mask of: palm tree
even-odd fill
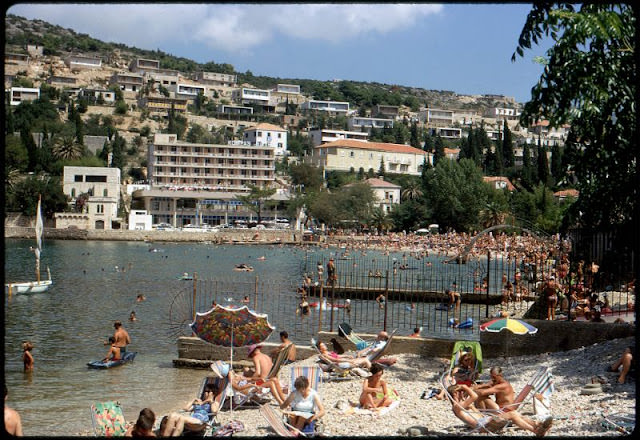
[[[5,177],[5,184],[7,188],[12,189],[20,179],[20,174],[19,170],[12,168],[8,170],[7,171]]]
[[[382,208],[377,207],[372,210],[370,221],[370,226],[375,227],[379,231],[387,232],[393,226],[393,222],[391,218],[386,214]]]
[[[82,144],[78,143],[74,131],[70,130],[64,130],[55,136],[52,148],[52,153],[55,159],[72,160],[81,158],[84,152],[84,147]]]
[[[484,228],[488,228],[492,226],[503,224],[506,220],[508,213],[498,204],[494,202],[490,202],[485,205],[485,208],[480,211],[479,215],[479,219],[481,224]]]
[[[423,192],[418,183],[412,182],[402,191],[401,196],[402,200],[414,200],[418,199],[423,196]]]

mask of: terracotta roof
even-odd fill
[[[257,125],[248,128],[244,131],[256,130],[259,129],[264,130],[281,131],[285,131],[287,130],[277,125],[266,123],[261,123]]]
[[[488,183],[497,182],[506,182],[507,189],[510,191],[514,191],[516,189],[515,187],[510,181],[507,177],[501,176],[485,176],[484,175],[483,180]]]
[[[579,195],[579,191],[575,189],[566,189],[568,190],[563,190],[555,192],[553,195],[560,198],[565,197],[573,197],[577,198]]]
[[[373,187],[380,187],[397,188],[401,188],[401,186],[386,181],[382,179],[376,178],[370,178],[365,180],[366,183]]]
[[[317,146],[314,148],[333,148],[338,147],[359,149],[383,151],[398,153],[405,153],[423,155],[428,154],[424,151],[407,145],[390,143],[370,142],[348,139],[340,139],[335,141],[334,141]]]

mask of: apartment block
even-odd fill
[[[352,139],[356,140],[367,141],[369,135],[367,132],[357,131],[350,131],[326,129],[309,130],[309,136],[311,137],[312,145],[316,146],[327,143],[342,139]]]
[[[389,128],[393,128],[394,120],[391,119],[367,117],[353,116],[348,119],[348,124],[349,130],[353,131],[358,130],[362,131],[364,129],[370,131],[372,127],[378,129]]]
[[[386,172],[415,175],[420,175],[425,160],[432,164],[432,154],[407,145],[375,142],[366,142],[348,139],[343,139],[314,147],[313,153],[310,161],[313,165],[324,168],[326,170],[349,171],[353,168],[356,172],[361,168],[367,171],[371,169],[377,171],[383,162]]]
[[[196,82],[206,85],[212,86],[233,87],[237,86],[237,75],[233,74],[229,74],[212,72],[199,71],[194,73],[193,78]]]
[[[129,66],[129,71],[143,74],[150,71],[156,71],[160,69],[160,64],[159,60],[154,60],[139,58],[135,58],[137,59],[132,60]]]
[[[143,75],[135,73],[121,72],[113,74],[110,80],[110,84],[118,86],[122,91],[131,92],[139,92],[143,87],[145,82]]]
[[[287,148],[287,130],[281,127],[271,124],[265,123],[261,123],[256,126],[248,128],[244,130],[244,141],[249,143],[252,145],[273,147],[275,156],[282,156],[286,154]]]
[[[427,108],[419,111],[418,114],[419,121],[424,123],[428,127],[451,127],[454,123],[455,119],[453,110],[448,110],[431,108]]]
[[[73,71],[80,71],[87,70],[98,69],[102,68],[102,62],[101,58],[87,56],[81,55],[71,55],[66,57],[64,61],[67,66]]]
[[[38,88],[11,87],[9,90],[9,104],[12,106],[18,106],[21,102],[32,101],[40,98],[40,89]]]
[[[348,114],[350,109],[348,102],[329,101],[313,100],[308,100],[310,101],[303,102],[300,107],[303,110],[324,111],[333,114]]]
[[[153,188],[190,188],[194,190],[221,191],[249,191],[248,184],[263,187],[272,184],[275,178],[275,158],[274,147],[264,144],[254,144],[242,141],[231,141],[227,145],[199,144],[178,141],[175,134],[156,134],[148,152],[148,177]]]
[[[155,95],[145,96],[138,100],[138,107],[149,110],[151,114],[167,116],[168,112],[172,110],[179,113],[186,113],[188,102],[185,98],[174,98]]]
[[[378,104],[373,107],[372,112],[371,112],[373,116],[388,118],[395,119],[399,116],[399,106],[388,105]]]

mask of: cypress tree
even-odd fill
[[[548,185],[549,181],[549,165],[545,147],[542,144],[540,136],[539,135],[538,142],[537,153],[538,177],[538,181],[542,182],[544,185]]]
[[[515,157],[513,147],[512,133],[511,132],[505,119],[503,127],[503,136],[502,149],[504,168],[511,168],[515,166]]]
[[[438,135],[435,136],[434,149],[434,166],[436,166],[440,159],[445,158],[444,145],[442,138]]]
[[[551,168],[551,174],[553,178],[555,185],[562,180],[564,176],[564,172],[562,164],[562,154],[559,147],[556,142],[552,147]]]

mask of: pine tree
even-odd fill
[[[384,177],[386,173],[385,168],[384,160],[385,159],[381,158],[380,165],[378,172],[378,174],[380,177]]]
[[[421,148],[419,135],[418,130],[417,123],[414,121],[411,126],[410,135],[410,145],[414,147],[419,149]]]
[[[442,138],[438,135],[435,136],[434,149],[434,157],[433,159],[435,167],[437,164],[440,160],[441,159],[446,157],[444,149],[444,144]]]
[[[538,139],[537,156],[538,181],[545,185],[549,186],[549,165],[545,147],[542,144],[540,135]]]
[[[512,134],[505,119],[503,127],[503,132],[502,151],[504,167],[507,168],[511,168],[515,166],[515,157],[513,147]]]

